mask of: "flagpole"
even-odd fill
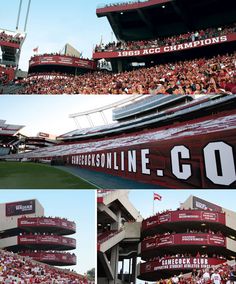
[[[154,191],[153,193],[153,216],[154,214]]]

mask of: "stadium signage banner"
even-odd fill
[[[136,146],[128,148],[122,148],[110,151],[107,150],[76,155],[71,156],[68,161],[71,165],[97,170],[103,172],[137,180],[150,183],[163,185],[169,187],[179,187],[188,188],[193,187],[200,188],[198,187],[207,188],[215,187],[223,188],[223,186],[234,188],[236,186],[235,157],[234,147],[236,138],[232,130],[225,139],[225,141],[218,140],[219,133],[212,133],[218,141],[208,142],[210,138],[210,134],[205,136],[207,138],[197,138],[193,136],[188,138],[185,143],[174,143],[173,140],[166,140],[165,143],[158,142],[154,143],[148,143],[143,146]]]
[[[142,251],[153,250],[154,248],[158,248],[166,246],[173,246],[178,245],[176,246],[187,245],[201,245],[216,246],[220,246],[225,247],[226,242],[224,237],[217,235],[210,234],[194,233],[189,233],[187,234],[174,234],[166,236],[157,237],[150,240],[146,240],[142,242]]]
[[[162,270],[169,270],[173,269],[184,270],[184,269],[189,270],[194,268],[199,269],[206,269],[219,264],[223,263],[223,260],[212,258],[195,258],[189,257],[191,258],[165,258],[158,261],[156,261],[149,263],[142,263],[141,266],[141,273],[145,273],[157,271]]]
[[[218,212],[222,211],[222,207],[219,206],[204,200],[197,197],[193,196],[193,208],[195,208],[213,211],[220,211]]]
[[[36,235],[30,236],[32,235],[28,235],[24,236],[18,236],[18,244],[54,244],[65,245],[69,245],[76,246],[76,241],[73,239],[60,236],[45,235],[41,236],[40,235]]]
[[[96,63],[91,60],[87,60],[73,57],[57,55],[40,55],[32,58],[29,63],[30,67],[36,66],[39,65],[56,65],[69,66],[77,68],[81,68],[94,69],[96,68]]]
[[[37,253],[22,253],[19,255],[24,256],[28,256],[32,258],[37,261],[59,262],[66,263],[76,263],[76,256],[68,253],[49,253],[39,252]]]
[[[220,223],[225,225],[225,213],[207,211],[205,210],[179,210],[177,211],[176,211],[160,214],[143,221],[142,226],[143,230],[148,229],[149,229],[156,226],[156,225],[168,223],[173,222],[190,222],[194,221],[203,222],[215,222]]]
[[[35,213],[35,200],[28,200],[26,201],[22,201],[11,203],[7,203],[6,206],[6,216],[8,217],[12,216],[16,216],[28,214],[32,214]]]
[[[75,223],[68,221],[55,218],[38,218],[30,219],[24,218],[22,219],[18,219],[18,225],[19,227],[23,226],[25,227],[29,226],[29,227],[33,226],[38,227],[36,226],[43,227],[60,227],[62,228],[76,230],[76,226]]]
[[[94,59],[107,58],[131,57],[144,56],[158,54],[174,52],[179,51],[196,48],[203,47],[211,45],[234,41],[236,40],[236,33],[231,34],[219,36],[202,40],[190,42],[169,46],[153,47],[144,49],[136,50],[111,51],[97,52],[94,53],[93,56]]]

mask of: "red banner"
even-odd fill
[[[200,269],[206,269],[220,264],[224,262],[225,262],[225,260],[214,258],[162,258],[161,260],[157,261],[141,263],[140,270],[141,274],[145,273],[156,272],[163,270],[192,270],[193,268]]]
[[[217,246],[220,246],[225,247],[226,245],[226,238],[218,235],[209,234],[193,233],[188,233],[186,234],[173,234],[165,236],[158,237],[142,241],[141,247],[141,251],[143,252],[145,251],[152,250],[155,248],[157,249],[161,247],[170,246],[192,245]]]
[[[197,48],[202,47],[229,42],[234,41],[236,40],[236,33],[232,33],[234,34],[231,34],[220,36],[192,42],[188,42],[171,46],[163,46],[157,47],[159,46],[144,49],[136,50],[111,51],[97,52],[93,53],[93,59],[112,58],[133,57],[147,56],[150,55],[168,53],[177,52],[185,50]]]
[[[38,244],[44,244],[51,245],[55,244],[60,245],[66,245],[71,246],[75,248],[76,246],[76,240],[71,238],[59,236],[47,235],[24,235],[22,236],[18,236],[18,244],[22,245],[33,244],[33,245]]]
[[[20,253],[21,256],[28,256],[32,258],[37,261],[52,263],[57,262],[68,264],[76,264],[76,256],[68,253],[55,253],[37,252],[32,252],[28,253]]]
[[[11,48],[19,49],[20,48],[20,44],[11,42],[4,41],[0,41],[0,46],[13,47]]]
[[[29,65],[31,67],[41,65],[54,65],[69,66],[77,68],[94,69],[96,69],[96,64],[94,61],[85,59],[68,56],[56,55],[42,55],[38,56],[35,56],[30,60]]]
[[[159,127],[155,129],[149,129],[107,138],[107,137],[84,141],[59,145],[50,148],[43,151],[29,152],[26,156],[35,160],[56,157],[63,157],[66,163],[75,167],[84,168],[145,183],[163,186],[169,188],[214,188],[227,189],[236,187],[236,174],[235,169],[236,151],[236,111],[234,109],[194,120],[190,120],[189,123],[185,122]]]
[[[75,231],[76,230],[76,226],[74,222],[72,222],[65,220],[57,218],[20,218],[22,219],[18,219],[18,227],[58,227],[67,229]]]
[[[162,224],[174,222],[190,222],[194,221],[201,222],[207,222],[220,223],[224,225],[225,225],[225,215],[224,213],[208,211],[204,210],[179,210],[177,211],[172,211],[156,215],[143,221],[142,226],[142,230],[145,230],[150,229],[157,226],[157,225]]]

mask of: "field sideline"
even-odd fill
[[[49,165],[32,163],[8,162],[0,162],[0,188],[3,189],[96,189],[96,187],[88,182],[60,169],[54,168]]]

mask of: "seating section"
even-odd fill
[[[92,282],[88,281],[87,278],[72,271],[67,270],[63,270],[47,265],[36,262],[27,257],[22,257],[16,254],[11,253],[0,250],[0,283],[15,283],[19,284],[32,283],[32,284],[37,283],[56,283],[61,284],[65,283],[76,284],[91,284]]]
[[[176,95],[175,97],[162,95],[158,95],[160,96],[153,96],[136,101],[136,102],[113,111],[113,118],[117,120],[123,118],[138,114],[140,115],[141,113],[149,111],[167,103],[171,101],[172,101],[181,96]]]
[[[9,154],[10,152],[10,148],[5,147],[1,147],[0,145],[0,156],[4,156]]]
[[[236,23],[222,27],[210,28],[205,30],[201,30],[189,32],[185,34],[175,35],[170,37],[156,38],[150,40],[128,41],[119,41],[115,42],[115,41],[109,43],[105,45],[101,43],[95,47],[95,52],[113,51],[132,50],[137,50],[154,47],[169,46],[196,41],[202,40],[214,37],[221,36],[229,34],[236,32]]]
[[[164,64],[160,64],[149,68],[146,67],[116,74],[99,71],[76,76],[66,76],[59,73],[54,73],[53,76],[44,75],[44,73],[39,73],[17,82],[14,84],[22,86],[21,94],[81,94],[176,94],[197,94],[236,93],[236,80],[235,67],[236,53],[220,55],[209,58],[197,58],[192,60],[176,61]]]

